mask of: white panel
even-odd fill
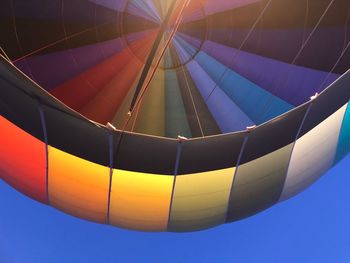
[[[285,200],[297,194],[312,184],[329,169],[332,167],[336,152],[338,140],[342,123],[346,108],[346,105],[321,123],[302,137],[298,139],[294,147],[283,190],[280,200],[281,201]]]

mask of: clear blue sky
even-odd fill
[[[200,232],[185,234],[159,233],[140,233],[92,223],[77,219],[35,202],[13,190],[0,180],[0,263],[9,263],[102,262],[246,262],[306,262],[349,263],[350,257],[350,155],[348,157],[305,192],[258,215],[242,221]]]

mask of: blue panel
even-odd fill
[[[279,115],[292,109],[292,105],[275,96],[248,80],[223,65],[203,52],[199,52],[195,59],[211,77],[215,82],[220,84],[219,86],[255,123],[260,124],[265,122]]]
[[[346,156],[346,155],[350,153],[350,104],[348,104],[347,110],[345,114],[339,139],[337,151],[335,160],[335,164],[337,163]]]
[[[179,58],[180,62],[184,64],[187,60],[188,62],[191,57],[191,56],[184,48],[180,42],[178,37],[175,37],[173,40],[173,44]]]
[[[218,124],[222,132],[226,133],[234,131],[243,130],[248,126],[250,126],[254,124],[252,120],[243,112],[242,112],[238,106],[234,104],[232,100],[219,88],[215,88],[216,84],[200,66],[197,62],[193,61],[187,64],[187,68],[190,73],[192,78],[201,94],[203,98],[206,102],[210,111]]]
[[[294,106],[273,95],[230,69],[205,53],[201,51],[196,55],[195,59],[199,64],[214,81],[243,112],[248,115],[251,120],[257,124],[263,123],[271,119],[292,109]],[[178,41],[184,49],[190,52],[194,49],[191,45],[182,38],[177,38]]]
[[[184,51],[191,57],[192,57],[196,54],[197,50],[194,46],[190,44],[181,37],[177,36],[175,36],[175,39]]]
[[[218,124],[222,132],[231,132],[240,130],[244,130],[248,126],[254,125],[254,122],[217,86],[213,80],[196,61],[192,60],[186,66],[193,80],[203,99],[206,103],[211,113]],[[186,59],[190,56],[189,52],[193,52],[191,46],[180,38],[177,38],[174,44],[180,58]]]

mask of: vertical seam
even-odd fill
[[[50,204],[49,193],[49,171],[48,173],[49,168],[49,164],[48,139],[47,127],[45,117],[45,115],[41,104],[39,102],[38,110],[39,108],[40,119],[42,127],[44,138],[45,145],[46,163],[46,193],[47,203]]]
[[[124,133],[122,132],[121,132],[118,140],[115,144],[114,136],[113,135],[117,132],[113,131],[110,131],[108,136],[109,138],[109,155],[110,161],[109,165],[110,171],[109,177],[110,175],[109,182],[108,198],[107,209],[107,224],[110,224],[110,208],[111,202],[112,188],[114,173],[114,160],[115,158],[118,154],[120,146],[121,140],[122,142],[122,137]]]
[[[113,147],[114,143],[113,134],[112,132],[109,132],[108,136],[109,152],[109,169],[110,167],[109,176],[109,187],[108,191],[107,210],[107,224],[110,224],[110,209],[111,193],[112,187],[113,169],[113,160],[114,156],[113,151]]]
[[[225,215],[224,222],[227,222],[227,220],[230,204],[231,197],[233,196],[233,193],[236,176],[238,172],[238,170],[243,154],[244,151],[249,138],[249,134],[251,134],[248,132],[245,137],[243,141],[239,155],[237,160],[235,172],[234,172],[232,181],[231,186],[230,192],[227,204]]]
[[[181,154],[182,150],[183,143],[181,142],[179,142],[177,146],[177,151],[175,164],[174,173],[174,177],[173,182],[172,191],[169,208],[168,220],[167,227],[167,231],[169,231],[169,227],[171,218],[171,214],[173,202],[175,189],[176,181],[177,178],[180,161]]]
[[[293,154],[297,141],[298,140],[305,122],[308,116],[313,104],[313,102],[311,102],[308,107],[306,111],[304,116],[297,133],[295,139],[293,143],[293,145],[289,158],[287,165],[286,173],[284,177],[283,187],[281,188],[281,192],[278,199],[277,203],[281,201],[282,201],[281,198],[284,191],[287,178],[290,167],[291,162]]]

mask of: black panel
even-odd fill
[[[10,82],[3,77],[3,73],[4,67],[0,63],[0,115],[1,115],[28,133],[44,142],[43,128],[42,127],[39,110],[39,105],[37,101],[28,95],[17,88],[15,83]]]
[[[190,140],[183,142],[181,153],[178,175],[203,172],[234,167],[237,165],[237,161],[246,133],[242,132],[240,133],[223,135]]]
[[[59,149],[80,157],[106,166],[110,166],[108,135],[108,131],[95,125],[69,109],[53,98],[25,77],[3,58],[0,57],[2,63],[0,65],[0,90],[1,94],[0,101],[0,111],[3,116],[29,133],[43,141],[43,130],[40,118],[39,105],[40,103],[44,111],[49,144]]]
[[[42,54],[64,50],[68,48],[74,48],[109,40],[119,37],[123,34],[138,32],[154,27],[154,23],[142,18],[129,14],[125,14],[93,3],[85,0],[53,0],[49,1],[45,0],[15,0],[12,4],[10,0],[2,0],[0,14],[0,34],[1,32],[0,44],[9,55],[12,61],[32,52],[37,52],[34,54]]]
[[[272,152],[289,144],[295,141],[297,135],[309,105],[305,104],[281,116],[263,125],[258,127],[249,134],[248,140],[246,145],[241,159],[240,164],[243,164]]]
[[[49,145],[81,158],[106,166],[110,166],[109,133],[107,129],[99,127],[89,121],[77,118],[55,109],[45,106],[43,106],[46,124],[48,140]]]
[[[3,47],[9,54],[12,59],[19,57],[27,53],[53,42],[63,38],[64,36],[62,28],[62,21],[58,24],[61,14],[61,1],[56,0],[52,1],[26,1],[21,0],[17,1],[11,1],[12,3],[5,7],[8,9],[0,16],[1,22],[0,27],[10,27],[15,28],[13,32],[15,37],[10,38],[16,42],[9,42],[10,39],[3,39],[2,43]],[[13,44],[17,44],[20,48],[19,53],[13,53],[17,50],[12,48]],[[54,23],[53,18],[58,21]]]
[[[174,175],[178,141],[163,138],[146,136],[137,134],[123,133],[121,139],[118,144],[118,138],[114,140],[115,142],[116,153],[114,157],[115,158],[114,167],[119,169],[138,172],[169,175]]]
[[[50,95],[39,86],[37,85],[30,79],[22,73],[5,59],[4,57],[0,56],[0,72],[1,78],[5,79],[20,91],[26,94],[30,97],[36,100],[41,104],[47,105],[53,108],[56,108],[60,110],[78,118],[85,119],[77,113],[73,111],[66,106]]]
[[[9,19],[12,14],[11,9],[11,0],[2,0],[1,2],[0,15],[0,45],[4,50],[10,58],[12,58],[20,55],[20,48],[18,45],[16,38],[15,29],[13,26],[13,20]]]
[[[340,78],[327,89],[323,92],[314,100],[310,110],[307,116],[301,131],[300,137],[302,136],[315,127],[327,118],[338,110],[348,102],[350,98],[350,71],[349,71]]]

